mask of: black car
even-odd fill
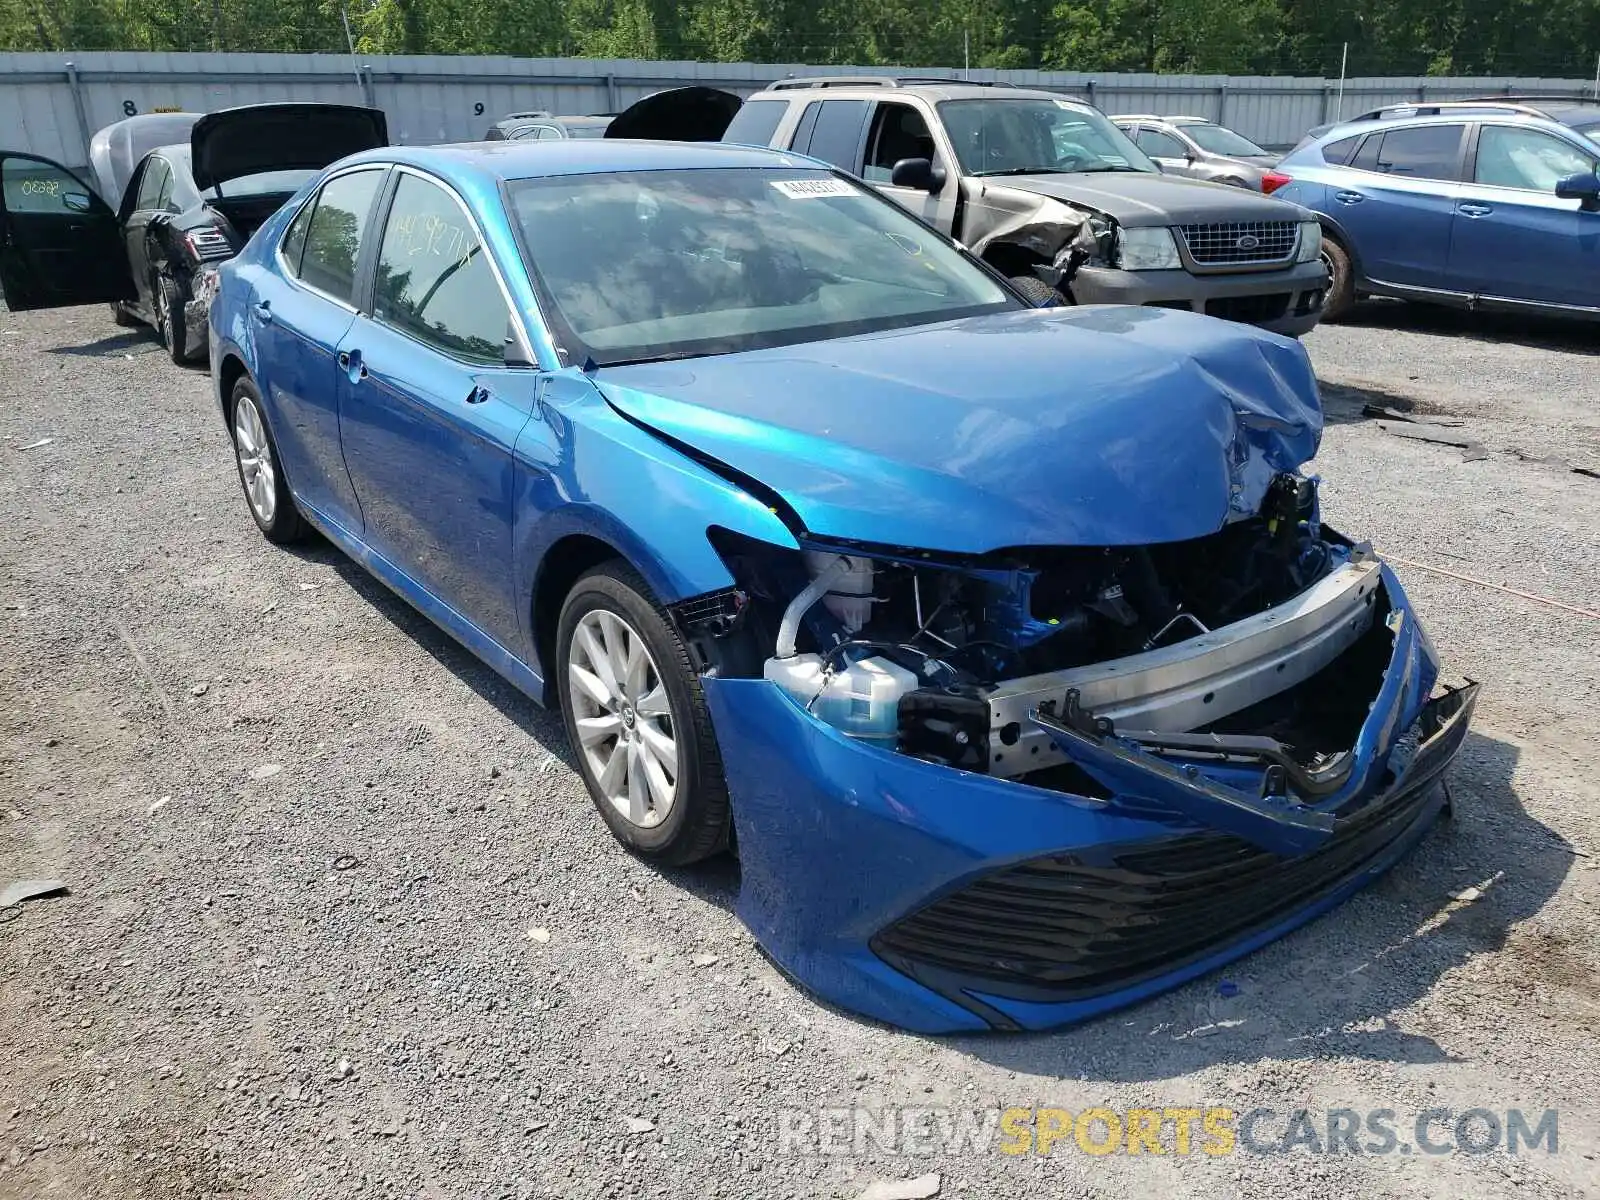
[[[119,325],[142,321],[155,327],[176,363],[204,356],[207,348],[206,324],[217,264],[235,255],[258,227],[322,167],[347,155],[387,144],[386,119],[380,110],[345,105],[299,103],[247,106],[194,117],[187,143],[163,145],[143,155],[128,175],[121,194],[103,197],[60,164],[20,152],[0,151],[0,289],[12,311],[107,301]],[[96,159],[102,189],[116,190],[120,183]],[[94,139],[97,149],[105,145],[104,131]]]

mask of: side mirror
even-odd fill
[[[1575,174],[1562,179],[1556,185],[1555,194],[1558,198],[1579,200],[1584,211],[1600,211],[1600,174],[1590,172]]]
[[[62,200],[64,207],[71,211],[79,213],[90,213],[92,206],[91,197],[85,193],[67,192],[62,194]]]
[[[946,181],[946,172],[926,158],[911,158],[897,161],[893,166],[890,182],[892,186],[911,188],[935,194],[941,191]]]

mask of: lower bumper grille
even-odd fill
[[[1214,298],[1206,300],[1205,309],[1208,315],[1244,323],[1264,323],[1282,318],[1285,314],[1291,297],[1291,293],[1274,293],[1272,294]]]
[[[1204,832],[1130,845],[1097,847],[1081,856],[1052,855],[1016,865],[979,880],[881,931],[870,943],[879,957],[932,989],[970,1006],[965,990],[1041,1003],[1074,1001],[1108,993],[1175,970],[1281,920],[1339,886],[1373,863],[1425,815],[1436,785],[1464,736],[1476,687],[1444,697],[1460,717],[1418,749],[1402,787],[1339,818],[1334,835],[1319,851],[1286,860],[1232,835]]]

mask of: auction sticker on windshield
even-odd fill
[[[855,189],[844,181],[836,179],[816,179],[812,180],[790,180],[772,181],[772,186],[786,196],[795,199],[855,195]]]

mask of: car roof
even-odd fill
[[[1479,107],[1474,107],[1426,115],[1396,116],[1348,122],[1334,125],[1314,139],[1319,143],[1355,136],[1368,131],[1401,127],[1419,127],[1435,125],[1462,124],[1471,121],[1493,120],[1497,124],[1523,125],[1533,128],[1545,128],[1562,123],[1553,119],[1528,113]]]
[[[487,184],[531,178],[579,174],[680,169],[816,167],[824,165],[799,155],[761,148],[719,143],[670,142],[601,138],[546,141],[490,141],[414,147],[394,146],[371,150],[342,161],[346,165],[364,162],[396,163],[418,167],[459,185]]]
[[[953,79],[950,83],[891,79],[877,84],[868,80],[831,82],[826,85],[799,86],[797,81],[781,81],[757,94],[763,101],[776,98],[801,100],[879,98],[898,94],[915,94],[933,101],[981,99],[999,101],[1048,99],[1092,110],[1094,106],[1081,97],[1051,90],[971,83]]]

